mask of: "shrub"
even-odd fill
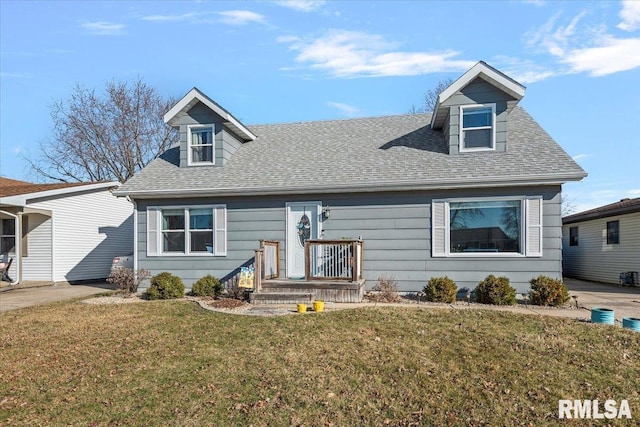
[[[121,267],[113,271],[107,281],[109,283],[117,284],[119,290],[128,295],[137,292],[139,283],[149,278],[151,273],[147,270],[139,270],[135,271],[130,268]]]
[[[370,299],[376,302],[400,302],[401,299],[398,293],[398,286],[393,277],[383,275],[378,278],[378,283],[371,289],[377,292],[369,296]]]
[[[229,298],[234,299],[241,301],[245,301],[247,293],[245,288],[239,286],[239,281],[236,277],[236,279],[228,281],[224,287],[224,295]]]
[[[208,275],[201,278],[193,284],[192,289],[192,294],[195,296],[208,296],[218,298],[222,293],[223,287],[220,281],[215,277],[211,275]]]
[[[502,305],[512,305],[516,303],[516,293],[515,288],[511,287],[507,277],[496,277],[493,275],[489,275],[482,281],[477,286],[474,291],[476,301],[480,303]]]
[[[529,294],[531,303],[535,305],[554,306],[563,306],[570,298],[567,287],[564,284],[561,279],[554,279],[548,276],[540,275],[539,277],[531,279],[530,283],[531,287],[531,290]]]
[[[150,286],[147,291],[147,295],[151,300],[181,298],[184,296],[184,284],[180,278],[167,272],[162,272],[150,279]]]
[[[457,286],[456,283],[451,279],[445,276],[446,277],[435,277],[430,279],[423,289],[427,301],[436,302],[440,302],[451,303],[456,301]]]

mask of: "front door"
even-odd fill
[[[305,273],[304,246],[304,242],[308,239],[316,239],[320,237],[319,216],[321,212],[321,202],[296,202],[294,203],[287,203],[287,238],[286,242],[287,258],[287,276],[290,278],[303,278]]]

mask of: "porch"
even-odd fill
[[[321,300],[327,302],[361,302],[364,296],[363,259],[363,241],[350,239],[334,240],[308,239],[304,244],[304,278],[292,278],[280,277],[280,241],[261,241],[259,249],[255,251],[255,260],[253,266],[253,291],[250,297],[251,302],[256,304],[277,303],[310,303],[315,300]]]

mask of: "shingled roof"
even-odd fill
[[[582,179],[586,174],[567,154],[521,107],[516,107],[509,115],[507,152],[478,152],[449,155],[442,131],[430,129],[431,114],[417,114],[341,120],[247,126],[257,137],[254,141],[244,142],[223,167],[179,167],[179,146],[171,148],[123,185],[115,194],[147,197],[180,196],[247,195],[341,192],[477,187],[562,183]]]
[[[584,221],[614,216],[629,213],[640,212],[640,198],[627,198],[616,202],[589,210],[567,216],[563,218],[563,224],[569,224]]]
[[[4,197],[34,193],[51,190],[75,187],[94,183],[85,183],[81,182],[77,183],[58,183],[40,184],[0,177],[0,197]]]

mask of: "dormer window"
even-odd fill
[[[213,125],[188,126],[189,165],[209,165],[214,164],[214,138]]]
[[[486,104],[482,105],[460,106],[461,126],[461,142],[460,151],[483,151],[495,149],[495,104]]]

